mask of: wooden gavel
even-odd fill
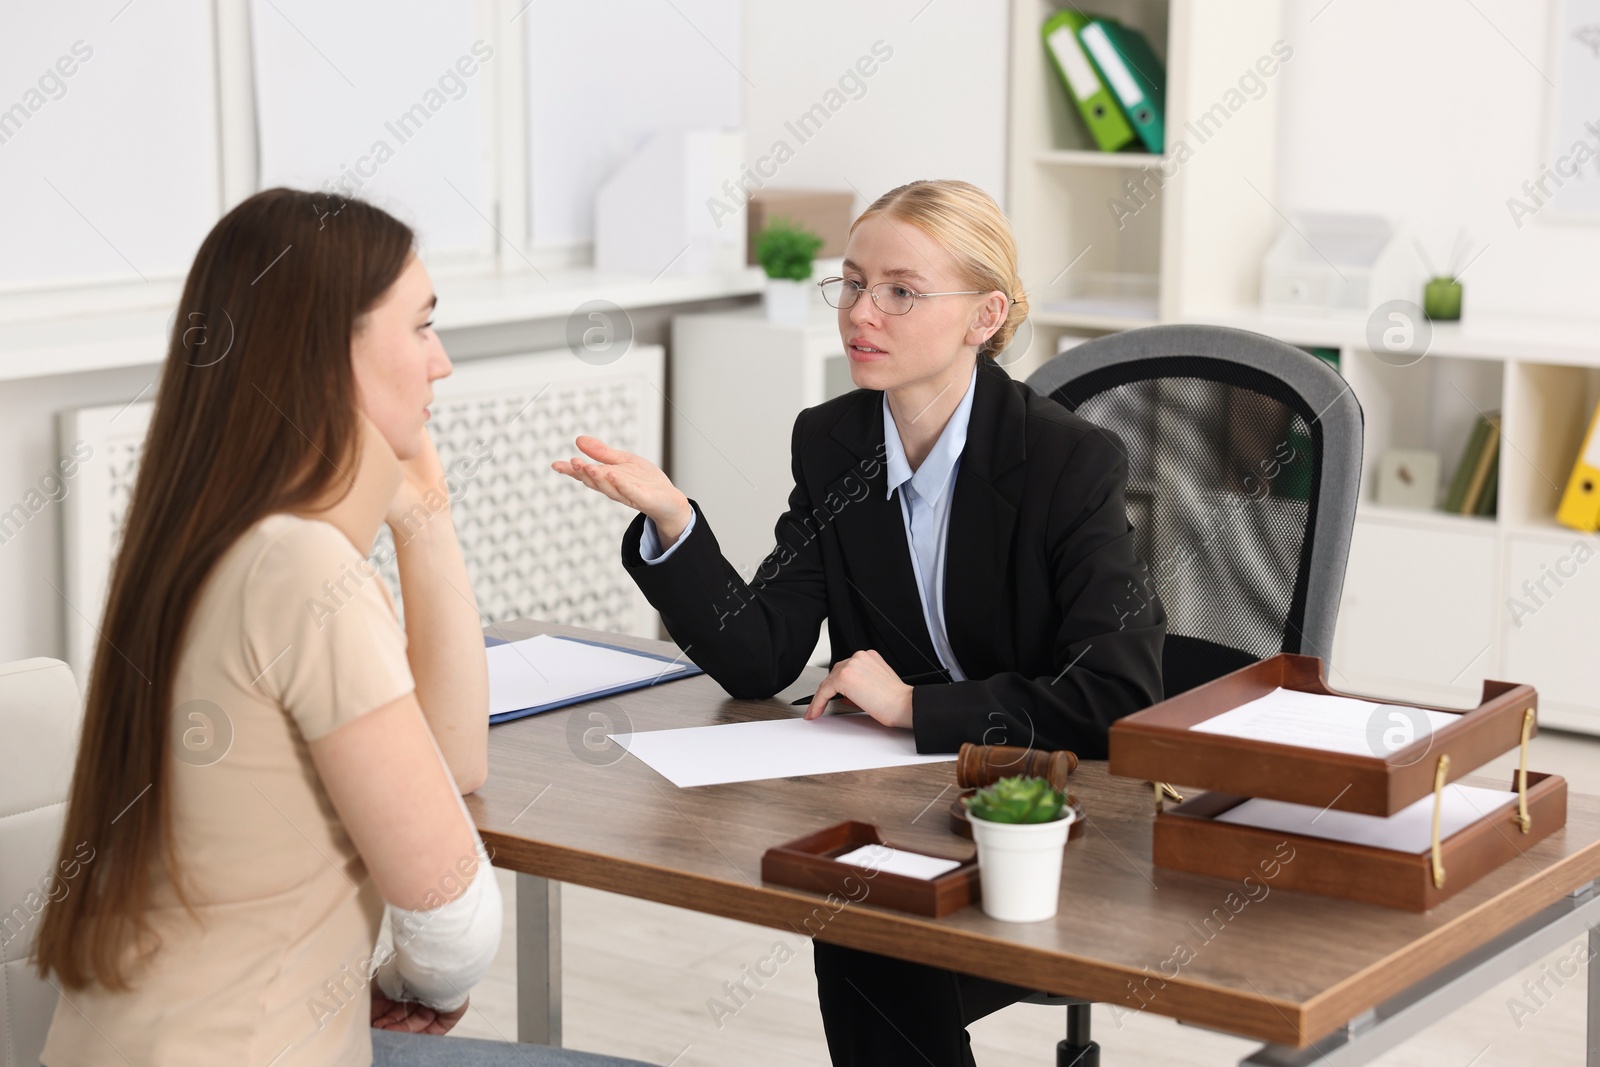
[[[979,745],[967,742],[959,749],[956,772],[958,786],[962,788],[979,788],[990,785],[1004,777],[1018,776],[1046,778],[1058,791],[1067,792],[1068,776],[1079,764],[1076,755],[1069,750],[1043,751],[1012,746]]]

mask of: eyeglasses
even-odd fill
[[[832,307],[843,310],[853,307],[863,290],[868,292],[874,304],[886,314],[898,316],[910,313],[917,300],[946,295],[979,295],[988,291],[958,291],[934,293],[918,293],[899,283],[883,282],[869,288],[853,280],[835,277],[825,279],[818,283],[826,302]]]

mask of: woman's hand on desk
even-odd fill
[[[612,448],[592,436],[578,436],[575,443],[588,459],[575,458],[553,462],[553,469],[574,479],[609,498],[641,512],[653,521],[663,547],[674,543],[686,528],[692,515],[692,509],[687,498],[657,466],[636,455]]]
[[[863,650],[837,663],[819,686],[803,717],[809,720],[822,715],[829,701],[837,697],[844,697],[883,725],[908,729],[912,726],[912,687],[903,682],[875,650]]]

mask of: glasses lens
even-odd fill
[[[915,297],[912,291],[901,285],[885,283],[875,289],[878,304],[885,312],[892,315],[904,315],[910,311],[915,301]]]
[[[840,309],[846,309],[852,306],[859,295],[860,289],[854,283],[840,279],[831,279],[823,282],[820,286],[825,300],[829,306]]]

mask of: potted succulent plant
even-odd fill
[[[763,301],[769,321],[803,323],[808,319],[811,287],[807,283],[811,276],[814,257],[823,245],[823,239],[786,219],[774,219],[756,238],[756,257],[768,277]]]
[[[992,918],[1010,922],[1036,922],[1056,915],[1065,845],[1074,814],[1062,793],[1043,777],[1004,777],[989,787],[978,790],[968,803],[968,815],[978,853],[983,911]]]

